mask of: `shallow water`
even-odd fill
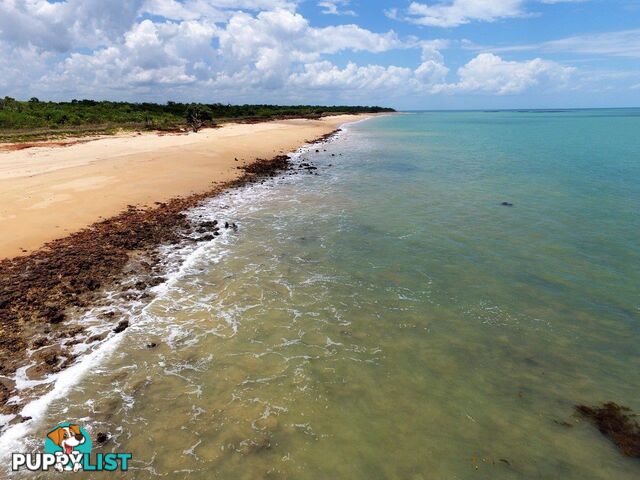
[[[134,478],[263,478],[532,479],[631,479],[640,476],[640,463],[622,456],[596,429],[573,415],[573,404],[612,400],[640,411],[640,247],[637,242],[640,231],[640,110],[584,111],[556,112],[481,112],[425,113],[378,118],[351,126],[324,151],[302,153],[318,164],[320,175],[292,175],[229,193],[190,213],[195,218],[233,220],[240,229],[210,243],[165,250],[175,275],[149,306],[135,309],[135,322],[76,384],[53,401],[27,434],[25,448],[38,448],[47,429],[61,421],[76,419],[92,431],[114,435],[102,450],[133,452]]]

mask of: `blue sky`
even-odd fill
[[[423,0],[419,1],[299,0],[0,0],[0,94],[23,98],[34,96],[49,99],[94,98],[139,101],[177,101],[349,104],[376,104],[405,109],[608,107],[640,106],[640,0]]]

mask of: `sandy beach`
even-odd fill
[[[0,151],[0,258],[9,258],[33,251],[49,241],[63,237],[97,221],[117,214],[131,205],[143,207],[175,197],[202,192],[211,188],[213,183],[233,180],[242,174],[237,167],[259,158],[268,158],[294,150],[308,141],[333,131],[340,124],[361,119],[371,115],[338,115],[316,120],[303,119],[274,121],[254,124],[228,124],[216,129],[206,129],[196,133],[169,135],[129,133],[61,147],[37,147],[14,151]]]

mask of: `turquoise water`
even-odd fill
[[[640,463],[622,456],[596,429],[573,414],[573,404],[612,401],[640,410],[640,109],[545,112],[430,112],[382,117],[350,126],[324,150],[301,153],[319,167],[319,175],[296,175],[237,191],[208,203],[191,215],[236,221],[240,231],[204,245],[165,250],[176,272],[152,303],[133,313],[132,325],[110,354],[61,399],[54,400],[31,434],[35,445],[48,425],[69,418],[80,419],[92,432],[107,431],[113,437],[102,449],[134,453],[135,478],[557,479],[638,479]],[[155,349],[144,348],[149,340],[160,344]]]

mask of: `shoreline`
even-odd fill
[[[31,420],[20,415],[23,407],[51,392],[56,383],[52,378],[72,367],[79,367],[86,356],[93,354],[110,339],[127,329],[130,324],[111,311],[101,316],[104,328],[101,334],[89,336],[84,326],[75,321],[85,311],[109,304],[102,294],[107,290],[119,291],[122,298],[145,301],[152,297],[148,290],[166,281],[158,246],[192,242],[212,241],[226,226],[223,218],[217,226],[210,222],[194,223],[184,213],[207,200],[234,189],[282,174],[313,173],[314,167],[294,167],[288,155],[278,155],[270,160],[257,159],[251,163],[236,167],[240,173],[237,178],[219,183],[207,191],[175,198],[149,209],[142,209],[131,206],[124,212],[91,225],[66,237],[49,242],[46,246],[28,255],[0,261],[0,340],[0,429],[2,433],[13,426]],[[307,148],[327,141],[341,129],[335,129],[305,144]],[[121,281],[134,270],[137,281],[133,286]],[[73,353],[78,344],[87,344],[86,350],[78,356]],[[19,382],[33,385],[24,392],[17,386]]]
[[[204,129],[196,134],[126,134],[75,142],[68,146],[36,147],[10,151],[0,151],[0,259],[7,259],[33,252],[48,242],[67,236],[103,219],[119,214],[130,206],[151,208],[158,202],[165,202],[173,198],[208,191],[219,182],[226,182],[239,178],[237,166],[245,165],[257,158],[268,158],[294,151],[302,145],[332,131],[342,124],[373,117],[372,114],[327,116],[319,120],[292,119],[250,124],[231,123],[218,128]]]

